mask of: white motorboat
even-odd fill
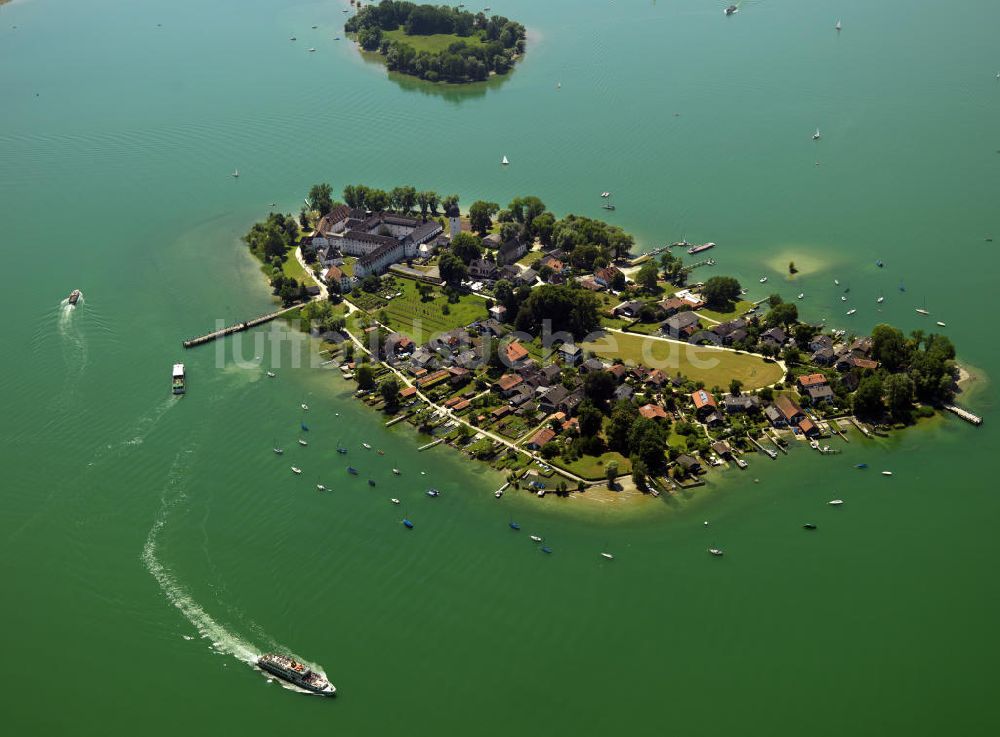
[[[299,440],[298,438],[298,443],[302,446],[307,446],[308,444],[309,443],[305,440],[300,438]]]
[[[327,491],[329,487],[327,487],[321,483],[317,483],[316,487],[318,491]]]
[[[719,557],[721,557],[724,553],[722,549],[714,548],[709,548],[708,551],[711,555]]]
[[[764,276],[759,279],[760,284],[761,283],[766,283],[768,278],[767,276]]]
[[[803,294],[805,293],[799,293],[798,295],[798,299],[803,299],[805,295]]]
[[[941,327],[946,327],[946,323],[942,321],[937,321],[936,324],[937,325]]]
[[[393,474],[398,476],[399,474],[400,476],[400,470],[396,468],[393,468],[392,471]]]
[[[838,279],[834,279],[834,284],[839,287],[840,283]]]
[[[238,178],[240,176],[238,168],[236,169],[234,169],[234,172],[230,175],[234,178]]]
[[[881,295],[876,299],[877,304],[880,304],[884,302],[884,296],[881,296]]]
[[[289,40],[291,41],[295,41],[298,39],[294,36],[291,36]]]
[[[812,140],[818,140],[821,138],[821,134],[819,129],[818,127],[812,136]]]
[[[916,312],[921,315],[925,315],[923,316],[929,315],[929,313],[926,309],[920,308],[916,308]]]
[[[847,311],[846,315],[849,316],[853,315],[855,314],[857,310],[856,309],[852,309],[848,311]]]
[[[828,504],[832,506],[839,506],[844,504],[844,501],[840,499],[835,499],[828,502]]]
[[[609,560],[613,560],[614,558],[613,554],[612,554],[608,552],[601,552],[600,554],[602,558],[608,559]]]
[[[841,301],[845,302],[847,301],[847,297],[843,295],[841,297]]]
[[[267,371],[266,374],[268,377],[273,378],[277,375],[272,371]]]
[[[307,404],[303,403],[301,405],[302,410],[308,411],[309,410],[309,406]]]
[[[539,543],[543,541],[543,538],[539,536],[535,535],[530,535],[528,538],[534,542]]]
[[[494,492],[494,494],[495,498],[500,499],[504,493],[502,489],[498,489],[498,490]]]
[[[507,157],[504,155],[501,160],[501,164],[505,166],[509,165],[509,161]]]
[[[272,449],[274,453],[280,455],[284,453],[284,450],[281,448],[276,446]]]
[[[308,49],[308,52],[315,52],[316,50],[316,49],[312,47]]]
[[[842,30],[842,24],[840,20],[839,19],[836,23],[835,28],[838,32]]]
[[[291,469],[292,472],[297,475],[302,473],[302,471],[299,467],[292,466]]]
[[[893,472],[891,471],[885,470],[880,473],[885,476],[892,476],[893,474]]]
[[[365,449],[371,449],[372,446],[366,442],[363,442],[362,445]]]
[[[400,500],[397,498],[391,498],[390,500],[392,504],[398,505],[400,504]]]

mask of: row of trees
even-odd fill
[[[415,208],[419,209],[421,216],[425,219],[429,216],[439,215],[439,208],[447,214],[458,210],[459,196],[455,194],[443,196],[432,190],[417,191],[413,186],[399,186],[387,191],[361,184],[346,186],[343,191],[344,202],[351,208],[360,209],[367,209],[375,212],[388,210],[410,215]]]

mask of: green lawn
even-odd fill
[[[753,302],[746,300],[742,300],[736,303],[732,311],[723,313],[705,309],[697,310],[698,314],[720,322],[726,322],[737,318],[741,316],[746,312],[753,307]]]
[[[476,35],[461,37],[453,34],[407,35],[401,27],[391,31],[383,31],[383,37],[392,42],[400,42],[410,46],[417,52],[425,51],[434,54],[444,51],[453,43],[463,40],[469,47],[482,46],[482,39]]]
[[[389,327],[422,343],[429,339],[432,334],[447,331],[487,317],[486,304],[484,300],[473,295],[462,295],[458,303],[450,304],[440,289],[434,288],[428,301],[423,301],[417,290],[417,282],[396,276],[397,291],[403,294],[392,299],[382,308],[387,314]],[[448,314],[443,313],[446,307]]]
[[[294,278],[300,283],[311,285],[314,283],[310,275],[305,272],[295,255],[295,248],[288,251],[282,265],[283,274],[287,277]]]
[[[671,377],[679,371],[692,381],[701,381],[709,388],[715,386],[728,387],[731,379],[736,378],[742,382],[745,389],[751,390],[772,384],[781,380],[783,375],[778,364],[764,362],[760,357],[748,354],[739,354],[733,351],[655,340],[632,334],[608,333],[603,339],[582,345],[585,349],[609,358],[620,358],[627,363],[640,364],[659,369]]]
[[[606,478],[606,467],[612,461],[617,462],[619,474],[631,473],[631,464],[629,459],[616,452],[609,451],[599,456],[583,456],[569,464],[562,458],[553,459],[550,464],[558,468],[562,468],[588,480],[597,480]]]

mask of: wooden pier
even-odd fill
[[[225,336],[248,330],[271,321],[279,317],[284,314],[302,306],[300,305],[295,305],[275,312],[259,316],[250,320],[245,321],[187,340],[183,341],[183,348],[191,348],[208,343]]]
[[[777,456],[777,453],[766,448],[759,442],[748,433],[747,433],[746,437],[757,449],[772,459],[772,460],[776,460]]]
[[[982,424],[983,419],[977,415],[956,405],[949,404],[942,407],[946,410],[954,414],[960,418],[973,425],[978,426]]]

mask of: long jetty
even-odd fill
[[[270,313],[217,330],[207,334],[183,341],[183,348],[191,348],[211,342],[217,339],[253,328],[271,321],[292,310],[296,309],[302,305],[294,305],[278,311]]]
[[[952,413],[971,424],[978,426],[983,423],[983,418],[956,405],[950,404],[944,405],[944,409]]]

